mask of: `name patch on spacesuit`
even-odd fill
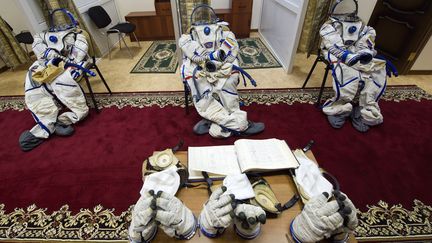
[[[207,48],[213,48],[213,42],[206,42],[208,43],[204,43],[204,46]]]

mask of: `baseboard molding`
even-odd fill
[[[406,74],[411,75],[432,75],[432,70],[411,70]]]
[[[250,32],[258,32],[258,29],[251,29]]]

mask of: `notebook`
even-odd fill
[[[194,180],[203,179],[202,171],[208,172],[211,178],[218,178],[233,174],[239,174],[249,172],[260,172],[298,168],[299,164],[292,152],[284,140],[274,139],[257,140],[245,139],[239,139],[232,145],[217,146],[191,147],[188,148],[188,161],[189,179]]]

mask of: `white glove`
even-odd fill
[[[341,47],[334,46],[329,48],[329,52],[335,56],[344,63],[349,66],[353,66],[359,62],[363,64],[366,64],[370,62],[373,58],[372,54],[368,52],[351,53],[351,52],[342,47]]]
[[[241,204],[236,206],[235,212],[235,216],[234,221],[236,233],[240,236],[245,239],[253,239],[257,237],[260,233],[261,229],[261,224],[265,224],[266,220],[266,215],[264,210],[260,207],[248,204]]]
[[[326,238],[330,237],[332,233],[343,225],[344,220],[339,211],[339,206],[337,201],[328,202],[328,193],[324,193],[310,199],[310,201],[305,206],[303,210],[292,222],[290,228],[291,234],[295,240],[305,243],[310,242],[316,242]]]
[[[154,191],[144,192],[144,193],[139,199],[135,205],[132,212],[132,219],[131,224],[129,228],[129,236],[130,242],[134,243],[149,242],[154,238],[157,232],[157,225],[154,219],[155,213],[151,208],[151,204],[155,205],[156,202],[153,196]]]
[[[213,238],[218,236],[223,233],[226,228],[230,226],[233,220],[233,211],[235,206],[233,206],[234,194],[225,195],[221,196],[227,189],[224,185],[214,191],[207,202],[203,205],[203,209],[201,213],[199,218],[199,222],[200,228],[202,233],[208,237]]]
[[[160,226],[166,234],[172,237],[179,239],[189,239],[193,237],[195,233],[197,227],[197,223],[195,218],[191,210],[186,207],[179,199],[165,192],[159,191],[156,197],[156,221],[160,223]]]
[[[335,191],[334,195],[339,204],[340,209],[339,211],[343,213],[344,222],[342,226],[334,231],[332,235],[333,235],[333,239],[338,241],[339,242],[345,242],[348,240],[349,234],[353,232],[358,225],[357,212],[357,211],[354,205],[351,200],[347,197],[347,195],[341,192],[340,192]]]

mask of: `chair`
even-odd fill
[[[315,69],[318,62],[321,62],[325,64],[326,65],[325,69],[325,73],[323,78],[319,93],[316,103],[316,106],[320,106],[321,102],[322,95],[324,90],[325,86],[329,71],[330,70],[332,65],[322,54],[322,50],[318,48],[317,57],[305,81],[302,86],[302,88],[303,90],[306,86],[311,76]]]
[[[127,49],[131,58],[134,58],[129,48],[126,43],[122,34],[133,34],[134,38],[138,42],[138,46],[141,47],[139,41],[136,36],[134,32],[136,28],[134,24],[127,22],[122,22],[108,29],[105,34],[106,36],[109,53],[109,57],[111,60],[111,50],[109,38],[109,34],[117,33],[119,38],[119,45],[121,50],[121,42],[122,40]],[[88,12],[89,16],[96,26],[100,29],[104,28],[111,24],[112,21],[110,17],[103,7],[99,6],[96,6],[89,8]]]
[[[15,36],[16,40],[20,43],[24,44],[25,49],[28,56],[30,56],[30,55],[28,51],[27,45],[32,45],[34,39],[32,35],[29,31],[28,31],[25,30],[20,33],[16,35]],[[5,21],[9,29],[13,32],[13,28]]]
[[[96,64],[96,58],[94,53],[93,44],[92,40],[89,35],[86,31],[82,30],[82,34],[85,36],[88,41],[89,48],[88,53],[88,54],[91,58],[91,59],[87,65],[86,68],[91,70],[92,69],[96,70],[96,71],[100,77],[104,85],[108,91],[111,96],[112,92],[109,87],[100,70]],[[94,107],[95,108],[98,113],[99,109],[95,98],[94,93],[89,80],[89,76],[87,73],[83,72],[83,76],[82,77],[85,81],[91,97]]]

